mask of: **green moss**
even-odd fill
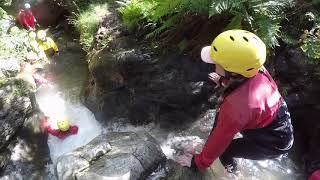
[[[76,29],[80,34],[80,43],[85,51],[89,52],[91,46],[95,35],[98,29],[99,24],[103,21],[103,18],[107,15],[108,11],[107,9],[108,7],[107,3],[102,3],[104,4],[90,4],[89,6],[85,7],[82,9],[80,9],[79,13],[70,18],[70,22],[74,25]]]
[[[17,28],[18,27],[12,27],[8,29],[11,25],[12,22],[11,22],[13,18],[7,15],[7,14],[4,10],[0,8],[0,60],[6,60],[14,58],[14,59],[18,59],[23,60],[27,52],[29,46],[28,39],[28,34],[26,30]]]
[[[143,21],[151,21],[151,15],[154,11],[152,10],[159,4],[154,1],[149,0],[145,1],[141,0],[133,0],[126,3],[123,3],[123,8],[122,6],[119,10],[122,15],[122,19],[124,24],[130,29],[132,30],[136,29],[139,25],[143,24]]]
[[[12,0],[1,0],[0,5],[1,6],[11,6],[12,2]]]

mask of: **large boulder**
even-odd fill
[[[12,2],[12,0],[3,0],[0,2],[0,6],[10,6]]]
[[[29,96],[29,87],[24,81],[20,80],[12,79],[14,80],[1,80],[0,83],[0,149],[2,152],[0,156],[0,163],[3,168],[8,160],[6,150],[4,149],[7,145],[10,139],[23,124],[26,118],[28,117],[32,110],[31,102]]]
[[[34,3],[34,5],[32,9],[33,13],[36,18],[38,23],[43,26],[56,26],[58,23],[58,21],[63,19],[66,17],[63,17],[64,9],[58,6],[55,1],[47,0],[42,0],[44,1],[39,1]]]
[[[320,108],[319,104],[320,96],[319,92],[320,90],[320,73],[319,62],[306,57],[300,49],[284,45],[278,49],[276,56],[270,63],[270,69],[272,69],[276,81],[281,92],[284,96],[289,108],[291,114],[294,131],[295,140],[293,153],[293,157],[304,170],[309,174],[320,168],[320,143],[319,139],[320,135],[320,122],[317,120],[320,115]]]
[[[17,75],[20,71],[20,61],[16,59],[10,59],[8,60],[4,60],[0,61],[0,68],[1,74],[2,74],[7,77],[13,77]]]
[[[160,122],[162,127],[171,127],[175,124],[180,126],[194,120],[209,107],[213,107],[212,103],[208,102],[209,96],[211,96],[213,91],[213,83],[208,82],[208,73],[213,67],[187,57],[176,52],[163,53],[161,49],[156,49],[151,42],[140,41],[135,37],[129,34],[121,25],[120,19],[116,11],[114,5],[111,4],[108,9],[110,12],[103,22],[101,23],[96,35],[89,60],[90,79],[85,94],[85,100],[86,104],[95,114],[98,120],[108,119],[109,122],[113,120],[124,119],[134,124],[142,124],[150,122]],[[109,41],[107,46],[103,46],[103,41],[106,37]]]
[[[159,164],[165,160],[165,157],[156,141],[148,134],[144,132],[132,133],[134,132],[112,132],[107,134],[103,134],[97,137],[88,144],[70,153],[68,153],[58,158],[55,167],[55,173],[59,180],[72,179],[110,179],[124,178],[127,179],[143,179],[159,166]]]

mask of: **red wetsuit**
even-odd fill
[[[59,138],[59,139],[63,139],[62,140],[71,135],[73,135],[77,134],[78,130],[78,127],[76,126],[70,126],[70,129],[68,131],[64,132],[61,131],[57,129],[53,129],[49,126],[47,129],[48,133]]]
[[[281,96],[278,91],[276,83],[272,79],[266,69],[263,73],[259,73],[255,76],[249,79],[224,98],[224,99],[221,105],[217,119],[217,125],[210,135],[201,153],[194,156],[195,164],[199,170],[203,171],[211,165],[215,159],[219,157],[226,149],[234,138],[235,134],[244,130],[262,128],[268,126],[276,117],[278,108],[280,104]]]
[[[71,125],[69,129],[69,130],[64,132],[59,130],[60,129],[54,129],[51,127],[47,117],[43,117],[41,124],[41,128],[45,131],[52,135],[57,137],[62,140],[71,135],[73,135],[77,134],[78,130],[78,126],[73,126]]]
[[[22,9],[19,12],[18,18],[20,23],[25,29],[30,30],[35,30],[36,20],[31,10],[27,11],[26,11]]]

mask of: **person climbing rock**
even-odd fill
[[[17,77],[22,79],[29,83],[35,90],[38,87],[44,87],[49,88],[53,87],[53,86],[49,80],[39,73],[38,74],[37,67],[37,66],[31,63],[27,62],[24,62],[20,64],[21,71],[18,75]],[[28,57],[26,58],[31,58],[29,57]]]
[[[224,90],[220,99],[220,106],[217,112],[215,124],[201,152],[197,154],[189,152],[181,156],[178,161],[183,166],[187,166],[204,172],[219,156],[221,162],[229,173],[238,173],[237,164],[234,158],[242,158],[256,160],[275,158],[288,152],[293,144],[293,129],[291,124],[291,120],[286,103],[280,94],[276,84],[268,72],[263,65],[266,59],[266,46],[259,37],[249,31],[241,30],[228,30],[218,35],[214,40],[211,46],[203,47],[201,54],[202,60],[207,63],[215,64],[215,72],[209,73],[209,78],[221,86]],[[237,133],[242,133],[242,138],[233,139]]]
[[[30,48],[31,48],[29,53],[31,54],[32,52],[37,55],[36,61],[41,60],[48,61],[48,58],[47,58],[45,53],[42,48],[39,47],[39,43],[38,43],[36,38],[37,36],[35,32],[30,32],[29,35],[29,40]]]
[[[24,8],[19,10],[18,19],[21,25],[22,26],[26,29],[32,31],[36,30],[35,29],[36,23],[37,22],[36,19],[33,14],[31,10],[31,5],[29,3],[25,3]]]
[[[67,119],[58,120],[57,123],[57,125],[58,129],[52,127],[48,118],[49,117],[43,116],[41,124],[41,128],[46,132],[58,138],[63,140],[64,139],[71,135],[76,135],[78,132],[78,126],[74,125],[70,125],[69,120]]]
[[[54,55],[59,53],[59,50],[55,42],[49,37],[47,37],[46,32],[43,30],[39,30],[37,34],[37,37],[40,49],[44,51],[45,52],[47,56],[54,56]]]

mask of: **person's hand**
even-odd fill
[[[217,85],[219,82],[219,78],[220,80],[221,76],[214,72],[208,74],[209,79],[210,79],[216,83]]]
[[[193,156],[191,153],[187,153],[178,157],[177,158],[177,162],[182,166],[187,167],[191,167],[191,163]]]

